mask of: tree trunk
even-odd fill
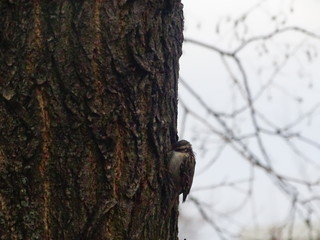
[[[144,0],[82,1],[78,0],[54,1],[20,1],[2,0],[0,4],[0,219],[0,239],[119,239],[132,240],[177,239],[177,217],[176,210],[166,214],[166,192],[162,190],[165,183],[165,156],[176,136],[178,59],[181,53],[183,20],[181,3],[177,0]]]

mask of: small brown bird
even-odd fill
[[[170,173],[174,192],[178,195],[183,194],[183,202],[185,201],[190,191],[192,185],[195,168],[195,158],[191,144],[185,140],[181,140],[173,144],[172,149],[169,153],[169,163],[168,161],[169,173]]]

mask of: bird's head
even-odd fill
[[[175,143],[174,143],[172,147],[174,151],[180,152],[184,152],[187,153],[191,151],[192,151],[192,147],[190,143],[188,141],[184,140],[181,140],[179,141]]]

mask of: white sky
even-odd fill
[[[243,31],[248,30],[247,37],[270,33],[275,27],[283,22],[283,26],[299,26],[314,32],[320,33],[320,0],[314,0],[214,0],[184,0],[185,26],[185,37],[195,39],[229,51],[235,48],[240,43],[232,37],[233,27],[227,17],[234,19],[238,18],[262,1],[261,5],[249,14],[247,20],[247,26],[243,26]],[[277,78],[276,87],[272,88],[258,103],[272,120],[281,126],[289,123],[312,106],[320,93],[319,68],[319,60],[307,65],[303,50],[299,50],[282,70]],[[231,83],[218,54],[203,48],[187,43],[183,49],[183,55],[180,62],[180,76],[184,79],[216,110],[221,111],[240,105],[235,94],[230,90]],[[240,225],[245,226],[254,224],[251,208],[259,212],[259,223],[263,225],[282,221],[286,218],[289,207],[287,200],[278,190],[271,185],[269,179],[261,175],[255,184],[255,203],[245,207],[235,216],[236,226]],[[214,154],[197,155],[197,173],[194,183],[194,189],[211,184],[216,184],[224,180],[246,178],[250,169],[249,165],[240,160],[233,152],[226,149],[221,156],[219,161],[204,174],[200,173]],[[207,213],[224,227],[233,229],[233,224],[216,214],[222,213],[236,206],[235,202],[242,200],[238,193],[218,189],[213,191],[195,191],[190,194],[208,204]],[[192,203],[188,202],[181,205],[181,215],[180,238],[192,239],[213,240],[217,239],[212,228],[205,224],[192,207]],[[241,56],[248,73],[249,80],[259,78],[259,81],[250,81],[253,92],[257,91],[261,85],[269,79],[272,68],[270,64],[270,56],[257,58],[258,44],[244,50]],[[288,161],[280,161],[275,164],[280,172],[292,174],[303,174],[307,177],[314,175],[316,169],[302,169],[303,165],[295,157],[291,152],[285,150],[281,144],[271,140],[274,144],[267,144],[270,149],[271,155],[278,159],[286,159],[297,162],[288,169]],[[274,51],[279,48],[279,54],[271,55],[272,59],[281,62],[283,54],[283,42],[288,42],[295,46],[301,44],[320,46],[320,41],[307,41],[303,35],[291,34],[286,34],[280,36],[266,47]],[[196,136],[203,137],[203,128],[190,120],[182,137],[196,142],[195,151],[201,153]],[[180,97],[201,114],[205,114],[193,100],[184,88],[180,86]],[[301,128],[311,136],[319,139],[319,134],[315,130],[317,124],[311,119],[307,128],[304,124]],[[300,105],[294,100],[296,96],[301,96],[305,102]],[[238,131],[246,131],[251,127],[247,124],[243,124]],[[220,30],[218,35],[215,28],[220,22]],[[300,79],[297,74],[311,75]],[[276,24],[272,24],[270,20],[274,15]],[[257,76],[256,70],[261,68],[261,75]],[[213,144],[209,146],[214,149],[218,146]],[[293,12],[289,16],[291,5]],[[307,87],[312,84],[312,89]],[[244,116],[243,122],[247,121]]]

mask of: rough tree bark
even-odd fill
[[[176,138],[178,60],[181,54],[183,20],[181,3],[177,0],[130,0],[97,1],[90,0],[42,1],[20,1],[2,0],[0,4],[0,211],[0,239],[149,239],[177,239],[177,214],[165,214],[165,193],[161,187],[165,179],[162,174],[166,152]]]

